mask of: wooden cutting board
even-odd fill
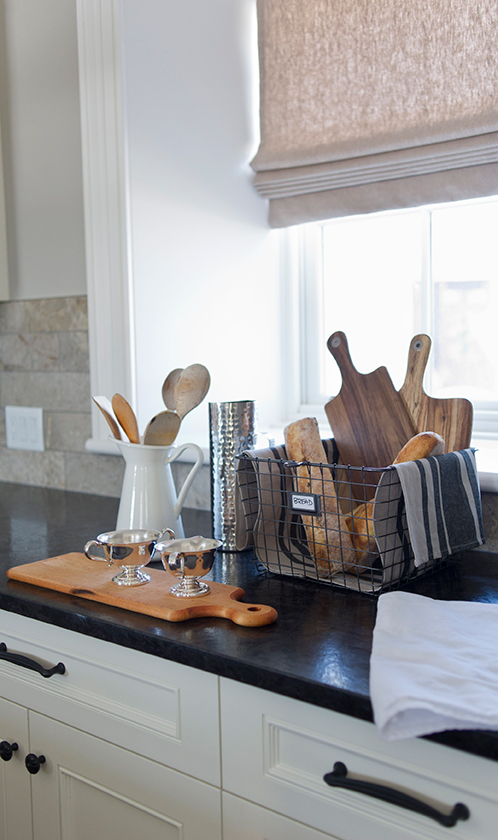
[[[418,334],[412,339],[409,350],[406,377],[399,393],[407,410],[411,417],[417,433],[424,431],[434,431],[444,438],[446,445],[445,452],[456,451],[468,448],[471,440],[473,420],[473,407],[471,402],[465,398],[443,399],[429,397],[423,390],[423,379],[431,348],[432,341],[428,335]]]
[[[197,617],[221,617],[246,627],[256,627],[273,623],[277,617],[276,609],[265,605],[241,603],[240,599],[245,595],[243,589],[209,581],[210,592],[206,595],[191,599],[182,599],[169,594],[170,587],[177,582],[177,578],[165,571],[147,567],[146,571],[152,580],[143,586],[121,587],[111,581],[117,570],[106,565],[88,559],[84,554],[75,552],[10,568],[6,573],[9,578],[140,613],[168,621],[177,622]]]
[[[369,374],[360,374],[352,363],[345,333],[338,331],[331,335],[327,343],[328,348],[339,366],[343,378],[340,393],[325,405],[325,410],[340,453],[341,463],[357,466],[384,467],[392,463],[399,451],[416,432],[400,395],[396,390],[386,368],[382,366]]]

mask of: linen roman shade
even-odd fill
[[[273,228],[338,216],[498,194],[498,3],[494,0],[278,0],[258,0],[261,142],[252,164],[257,192],[270,199],[270,223]]]

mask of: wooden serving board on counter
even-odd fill
[[[178,622],[197,617],[221,617],[246,627],[256,627],[273,623],[277,617],[276,609],[266,605],[242,603],[240,599],[244,597],[244,589],[208,580],[210,591],[207,595],[189,599],[175,597],[168,592],[170,588],[178,579],[165,571],[147,567],[146,571],[152,579],[149,583],[139,586],[121,587],[111,581],[118,569],[88,559],[84,554],[75,552],[10,568],[6,573],[9,578],[147,615],[168,621]]]

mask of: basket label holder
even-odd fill
[[[321,507],[321,498],[318,494],[314,494],[290,491],[288,494],[288,506],[292,512],[302,514],[309,516],[320,516],[322,512]]]

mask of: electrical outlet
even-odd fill
[[[37,451],[44,451],[43,412],[43,408],[38,408],[15,406],[5,406],[6,433],[6,440],[7,448]]]

